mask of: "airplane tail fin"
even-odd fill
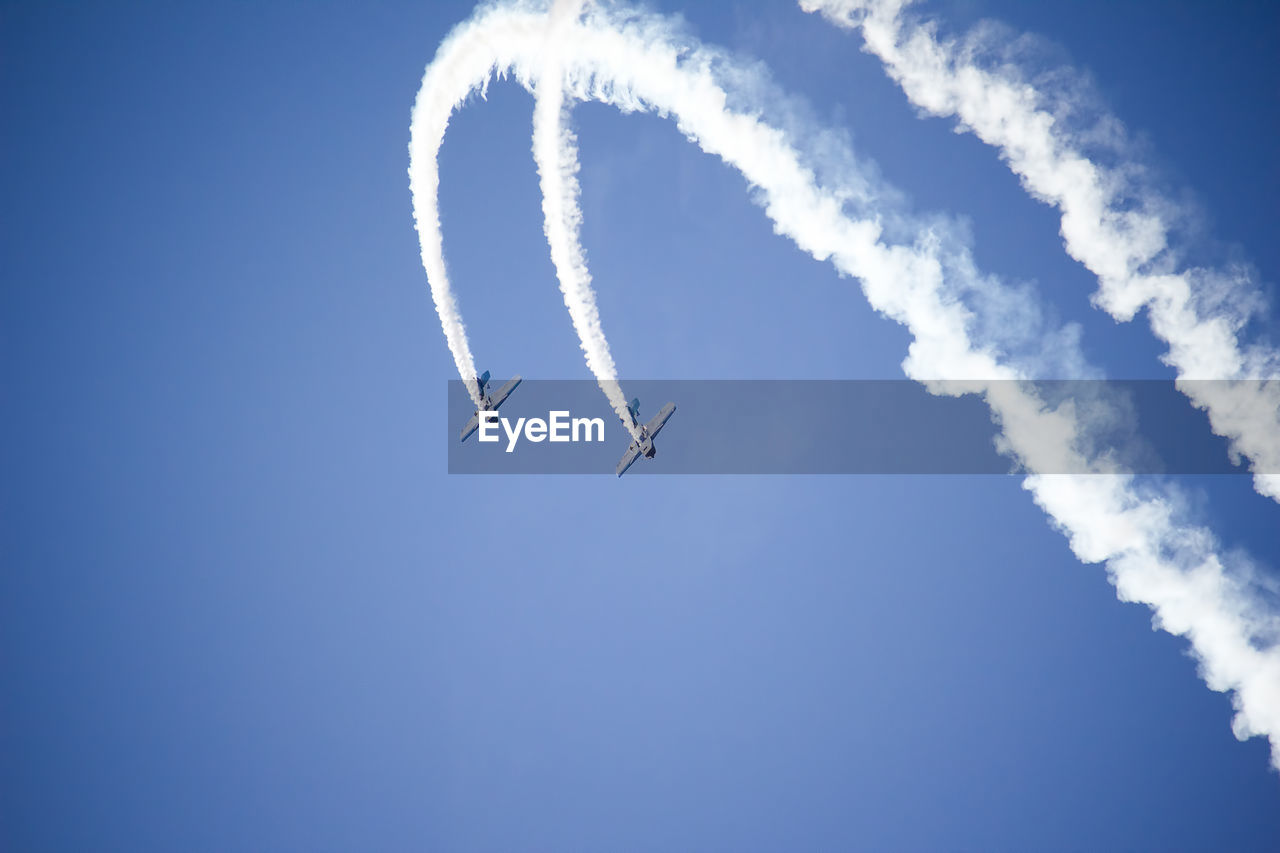
[[[487,369],[483,374],[477,377],[477,384],[481,392],[483,393],[484,389],[488,383],[490,378],[490,373]]]
[[[634,419],[638,421],[640,402],[637,396],[628,405],[628,409]]]

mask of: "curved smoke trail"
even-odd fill
[[[650,110],[671,117],[688,139],[741,171],[776,229],[818,260],[830,260],[840,272],[857,278],[872,307],[905,326],[913,336],[903,370],[941,393],[981,393],[1001,427],[1005,449],[1032,470],[1106,470],[1079,450],[1089,429],[1070,407],[1050,408],[1023,386],[997,381],[1025,376],[1002,356],[998,341],[978,342],[983,320],[963,300],[977,293],[976,304],[997,312],[1017,296],[976,272],[969,254],[925,222],[912,243],[886,243],[886,222],[907,221],[896,215],[855,218],[845,211],[867,197],[864,184],[821,184],[787,133],[732,105],[743,96],[722,86],[716,74],[744,82],[752,75],[675,33],[662,19],[593,8],[570,24],[556,43],[565,84],[573,97],[608,102],[625,111]],[[1280,619],[1250,587],[1247,565],[1227,565],[1211,532],[1182,522],[1176,493],[1143,490],[1131,476],[1031,475],[1024,484],[1083,562],[1105,562],[1121,599],[1149,604],[1158,627],[1188,638],[1210,688],[1233,692],[1236,736],[1264,735],[1271,739],[1273,763],[1280,769]],[[496,75],[509,73],[533,92],[547,60],[547,15],[528,6],[495,6],[459,26],[440,47],[423,85],[447,87],[418,101],[451,109]],[[448,117],[418,115],[414,118],[442,128]],[[841,174],[841,163],[822,163],[822,173]],[[447,279],[432,291],[449,297]]]
[[[448,73],[467,75],[469,70],[432,63],[427,69],[413,108],[410,129],[410,157],[409,174],[413,213],[420,244],[421,257],[435,306],[451,353],[460,376],[477,408],[480,404],[480,390],[476,381],[478,375],[464,325],[449,282],[443,251],[438,199],[439,179],[438,156],[451,113],[472,90],[466,86],[460,99],[451,102],[449,93],[459,92],[459,80],[442,79]]]
[[[562,43],[581,13],[582,0],[554,3],[548,15],[547,46],[534,90],[535,98],[532,147],[543,197],[544,229],[564,300],[581,343],[587,364],[617,415],[634,439],[639,439],[639,432],[632,417],[628,414],[626,398],[617,379],[617,372],[601,323],[589,272],[579,238],[582,215],[579,203],[578,164],[576,138],[568,123],[562,67],[558,59],[565,47]]]
[[[1004,60],[984,63],[980,57],[1000,55],[983,28],[957,40],[940,40],[934,26],[901,13],[910,0],[799,0],[806,11],[818,11],[841,27],[860,29],[866,50],[876,56],[914,104],[934,116],[955,116],[962,127],[996,149],[1032,196],[1056,207],[1061,215],[1061,232],[1067,252],[1099,278],[1094,302],[1118,321],[1129,321],[1144,307],[1153,333],[1170,348],[1164,360],[1177,370],[1179,388],[1198,407],[1207,411],[1214,432],[1229,439],[1232,449],[1252,461],[1256,491],[1280,502],[1280,391],[1280,378],[1280,353],[1263,343],[1244,344],[1244,329],[1263,304],[1256,284],[1240,269],[1217,270],[1185,266],[1171,243],[1179,206],[1133,180],[1144,170],[1130,161],[1109,168],[1087,155],[1092,140],[1116,138],[1117,119],[1103,115],[1093,128],[1072,130],[1071,114],[1078,111],[1071,89],[1061,93],[1039,90],[1016,65]]]

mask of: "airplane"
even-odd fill
[[[500,406],[521,382],[522,378],[518,374],[510,380],[491,396],[485,392],[490,378],[490,372],[486,370],[481,376],[476,377],[480,398],[480,407],[467,423],[460,434],[460,441],[464,441],[478,430],[480,412],[497,410]]]
[[[639,400],[635,397],[627,407],[631,420],[632,426],[638,426],[640,435],[638,440],[633,440],[617,466],[617,476],[621,477],[630,466],[642,455],[652,459],[656,454],[656,448],[653,443],[654,439],[677,408],[673,403],[667,403],[655,417],[643,426],[639,426]]]

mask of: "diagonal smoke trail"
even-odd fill
[[[901,14],[911,0],[799,0],[806,11],[818,11],[841,27],[860,29],[866,50],[877,57],[915,105],[936,116],[955,116],[961,127],[995,148],[1032,196],[1055,206],[1061,212],[1061,232],[1067,252],[1098,277],[1100,287],[1093,301],[1118,321],[1128,321],[1145,306],[1153,333],[1170,347],[1164,360],[1177,370],[1181,392],[1208,414],[1214,432],[1230,440],[1232,450],[1252,460],[1256,491],[1280,502],[1280,421],[1280,381],[1198,382],[1202,379],[1235,380],[1280,379],[1280,353],[1262,343],[1243,343],[1244,329],[1262,305],[1256,285],[1240,269],[1216,270],[1184,266],[1171,244],[1179,212],[1175,204],[1133,181],[1143,170],[1131,161],[1110,168],[1086,153],[1095,139],[1116,139],[1119,121],[1104,114],[1092,128],[1072,129],[1068,118],[1080,108],[1072,91],[1056,93],[1039,89],[1011,62],[983,63],[980,57],[999,53],[986,30],[978,30],[959,40],[940,41],[932,24]]]
[[[1085,456],[1090,427],[1070,406],[1048,407],[1032,392],[1006,380],[1027,375],[1007,351],[1016,342],[992,335],[1004,317],[1025,314],[1024,297],[976,271],[969,254],[942,225],[876,209],[893,198],[849,165],[850,155],[822,143],[815,151],[821,162],[807,166],[791,135],[759,118],[760,96],[769,87],[758,75],[680,36],[662,19],[592,8],[555,43],[571,96],[611,103],[623,110],[651,110],[670,117],[691,141],[740,170],[776,229],[810,254],[858,280],[872,307],[907,327],[913,338],[903,369],[939,393],[981,393],[1001,428],[1005,450],[1032,471],[1110,470]],[[1176,491],[1145,488],[1130,476],[1029,475],[1024,484],[1083,562],[1105,562],[1121,599],[1149,604],[1158,627],[1188,638],[1210,688],[1233,693],[1236,736],[1264,735],[1271,739],[1273,764],[1280,769],[1280,618],[1251,584],[1250,566],[1236,557],[1230,566],[1210,531],[1185,523]],[[432,103],[457,105],[496,74],[510,73],[532,90],[546,61],[546,16],[530,6],[492,6],[458,27],[440,47],[423,84],[456,87],[432,94]],[[1050,356],[1056,366],[1082,363],[1072,340],[1064,334]],[[890,242],[885,236],[896,230],[915,232],[909,242]],[[846,208],[866,208],[860,218]]]
[[[439,77],[448,70],[434,65],[428,68],[413,108],[410,129],[410,187],[415,225],[419,238],[422,262],[427,275],[432,297],[454,362],[474,404],[480,407],[480,391],[475,379],[478,375],[464,325],[449,283],[443,251],[438,202],[439,175],[438,156],[449,118],[458,102],[440,102],[443,93],[457,88]]]
[[[473,91],[469,81],[481,72],[486,82],[489,69],[482,57],[478,68],[459,57],[451,64],[433,63],[427,67],[411,113],[408,170],[415,228],[419,237],[422,264],[426,272],[433,301],[458,372],[474,404],[480,407],[480,390],[476,379],[478,375],[462,318],[451,288],[444,258],[439,207],[439,153],[451,115]]]
[[[544,229],[562,293],[589,368],[621,421],[636,440],[640,432],[628,413],[626,398],[617,379],[617,371],[602,328],[589,273],[579,237],[582,215],[578,200],[580,195],[576,138],[568,124],[562,68],[558,59],[563,48],[560,42],[581,13],[582,0],[554,3],[549,15],[547,45],[535,87],[532,148],[536,163],[543,197]]]
[[[589,274],[577,238],[581,215],[578,205],[576,140],[559,115],[564,109],[564,92],[556,50],[545,50],[538,78],[548,82],[536,87],[533,148],[540,175],[546,231],[562,292],[590,368],[623,424],[637,437],[601,325]],[[434,61],[427,69],[412,112],[410,131],[410,186],[423,263],[446,340],[460,375],[475,405],[480,403],[476,369],[464,326],[448,277],[444,256],[438,204],[439,171],[438,156],[451,114],[472,94],[475,72],[464,60],[448,65]],[[581,12],[581,0],[558,1],[544,21],[525,20],[530,38],[540,31],[550,45]],[[479,89],[483,95],[490,73],[486,67]]]

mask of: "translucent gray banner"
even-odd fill
[[[999,432],[981,395],[939,396],[912,380],[621,380],[627,400],[640,400],[638,425],[646,425],[670,402],[676,409],[650,444],[642,444],[626,476],[657,474],[1026,474],[1015,459],[996,450]],[[486,420],[490,422],[462,441],[459,434],[477,413],[461,381],[448,382],[448,471],[457,474],[615,474],[633,439],[593,380],[524,380]],[[1087,425],[1075,446],[1089,459],[1104,457],[1119,470],[1137,474],[1249,474],[1233,460],[1225,439],[1212,434],[1206,414],[1194,407],[1171,380],[1050,380],[1014,383],[1052,408],[1067,406],[1077,421]],[[1203,382],[1204,390],[1224,390],[1262,401],[1275,425],[1280,381]],[[497,376],[484,390],[494,398],[507,379]],[[1043,470],[1038,473],[1091,473],[1084,466],[1077,470]],[[1275,450],[1280,436],[1265,432]]]

